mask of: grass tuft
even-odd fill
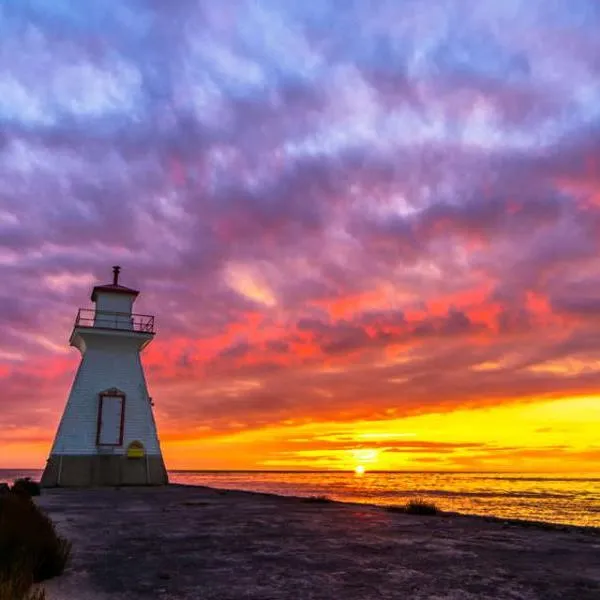
[[[31,588],[33,584],[53,577],[62,573],[70,557],[72,544],[57,534],[53,523],[35,504],[27,494],[12,491],[0,495],[0,600],[44,600],[44,590],[37,588]]]
[[[184,506],[207,506],[213,503],[210,503],[212,502],[197,500],[189,500],[187,501],[183,501],[182,504]]]
[[[393,512],[416,515],[424,515],[428,516],[433,515],[438,515],[442,513],[435,503],[421,498],[416,498],[408,501],[403,505],[395,505],[387,506],[386,508],[389,512]]]
[[[310,496],[303,498],[303,501],[309,503],[330,503],[334,502],[333,500],[328,497],[324,495],[317,495],[313,496]]]
[[[408,501],[403,507],[405,513],[415,515],[427,515],[427,516],[440,514],[440,510],[435,503],[422,498],[415,498]]]
[[[0,575],[0,600],[46,600],[45,590],[41,587],[33,585],[30,572],[21,565],[15,567],[10,571]]]

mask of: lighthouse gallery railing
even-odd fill
[[[155,333],[154,326],[154,316],[150,315],[135,314],[119,312],[105,311],[99,311],[92,309],[79,308],[75,322],[75,327],[93,327],[107,329],[115,329],[133,331],[145,333]]]

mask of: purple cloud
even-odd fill
[[[102,0],[42,2],[5,2],[0,10],[0,375],[9,398],[0,425],[32,422],[53,428],[77,357],[65,347],[77,306],[86,304],[90,286],[108,277],[110,264],[123,264],[123,281],[142,290],[138,311],[158,314],[159,336],[146,357],[160,417],[174,429],[184,421],[205,420],[216,430],[237,419],[252,427],[309,414],[380,415],[389,407],[403,412],[456,407],[485,395],[488,401],[548,394],[587,393],[598,384],[595,307],[600,224],[600,110],[600,13],[594,1],[558,2],[429,2],[382,0],[375,8],[362,2],[235,1],[227,4],[183,1],[172,7],[157,1],[128,0],[108,10]],[[567,375],[534,367],[578,354],[590,367]],[[227,389],[224,382],[234,377],[246,381]]]

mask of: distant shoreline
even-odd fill
[[[542,529],[552,531],[566,531],[571,530],[600,536],[600,526],[591,526],[555,523],[547,521],[500,517],[441,510],[439,516],[449,518],[461,518],[482,520],[482,522]],[[312,498],[308,496],[288,495],[269,492],[251,491],[192,484],[169,483],[168,487],[178,488],[176,487],[204,490],[212,490],[220,492],[253,495],[263,497],[269,497],[289,499],[305,502]],[[389,510],[393,512],[399,512],[397,505],[389,505],[363,502],[353,502],[338,500],[327,497],[326,503],[354,507],[367,507],[376,509]]]

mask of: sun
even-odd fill
[[[365,467],[362,465],[357,465],[354,470],[357,475],[363,475],[365,472]]]

